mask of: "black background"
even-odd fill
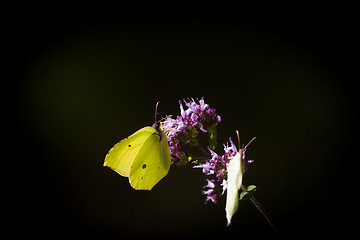
[[[200,169],[172,166],[168,175],[150,192],[136,191],[131,188],[127,179],[102,166],[107,151],[118,141],[144,126],[152,125],[155,102],[160,101],[159,110],[160,114],[179,114],[178,100],[189,97],[205,97],[205,101],[221,115],[222,121],[218,128],[220,144],[235,138],[235,129],[239,130],[243,144],[256,135],[256,141],[248,148],[247,157],[256,160],[244,177],[244,185],[254,184],[258,186],[256,196],[273,218],[283,238],[318,239],[334,239],[349,232],[351,205],[348,200],[352,175],[348,171],[354,160],[351,151],[354,147],[352,112],[355,108],[354,61],[354,18],[348,8],[335,6],[324,8],[289,6],[285,10],[257,12],[257,8],[252,8],[254,15],[244,8],[209,11],[150,11],[120,6],[110,11],[63,8],[48,6],[42,11],[40,6],[15,12],[7,20],[6,47],[10,53],[8,60],[13,92],[10,111],[14,132],[10,138],[12,157],[4,172],[10,174],[12,203],[16,206],[8,221],[18,229],[12,233],[40,236],[111,237],[121,238],[136,237],[231,237],[235,236],[276,238],[274,232],[251,202],[241,202],[231,227],[226,227],[225,198],[221,198],[218,204],[205,204],[200,189],[207,182]]]

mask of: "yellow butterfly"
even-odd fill
[[[165,133],[163,132],[161,123],[159,124],[155,121],[154,125],[150,127],[148,126],[143,128],[116,144],[108,153],[105,158],[104,165],[114,170],[122,176],[130,178],[128,179],[132,187],[137,190],[151,190],[161,179],[167,175],[170,167],[171,157],[167,138]],[[155,112],[155,120],[156,118],[156,110]],[[156,104],[156,108],[159,102]]]

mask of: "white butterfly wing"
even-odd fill
[[[238,192],[241,187],[244,170],[244,167],[242,161],[241,152],[238,152],[230,161],[227,167],[228,183],[227,189],[226,204],[225,210],[226,210],[227,225],[231,224],[231,219],[237,210],[238,206],[239,198],[239,194]]]

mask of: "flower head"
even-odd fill
[[[203,194],[207,195],[206,202],[210,199],[212,202],[216,203],[216,199],[220,196],[224,194],[227,189],[227,166],[229,162],[238,152],[236,147],[230,138],[229,140],[230,144],[228,143],[224,144],[224,155],[219,155],[215,152],[210,149],[209,150],[211,154],[211,159],[194,167],[195,168],[202,168],[204,174],[205,174],[212,178],[212,180],[206,179],[208,183],[204,188],[208,188],[210,180],[214,185],[210,188],[214,191],[203,191]],[[222,192],[217,192],[213,189],[222,187]]]
[[[206,185],[202,188],[206,190],[203,190],[202,193],[204,195],[206,195],[205,203],[206,203],[211,200],[213,203],[217,203],[217,195],[215,189],[216,186],[214,182],[208,179],[206,179],[207,181],[207,185]]]
[[[196,101],[192,98],[187,100],[179,101],[180,109],[180,115],[175,118],[175,119],[170,116],[165,119],[162,125],[163,129],[167,135],[168,138],[170,151],[173,163],[175,162],[179,165],[186,165],[192,157],[185,152],[184,148],[196,146],[199,144],[198,135],[201,133],[208,133],[213,134],[217,125],[221,121],[221,117],[217,115],[216,110],[207,105],[202,97],[199,101]]]
[[[223,145],[224,153],[220,155],[214,151],[216,145],[217,125],[221,122],[221,118],[217,113],[215,109],[206,104],[203,98],[195,100],[192,98],[179,101],[180,114],[174,118],[169,115],[162,123],[162,127],[167,136],[172,160],[172,163],[182,166],[191,162],[196,164],[193,168],[202,168],[203,173],[208,176],[206,177],[207,184],[203,187],[202,194],[206,196],[205,202],[211,201],[216,204],[218,197],[224,194],[228,188],[228,175],[227,168],[231,159],[233,159],[236,154],[240,153],[242,159],[245,159],[245,153],[246,147],[238,150],[230,138],[228,143]],[[199,135],[206,132],[209,136],[209,145],[206,149],[202,147],[199,142]],[[194,156],[191,150],[197,147],[207,156],[200,158]]]

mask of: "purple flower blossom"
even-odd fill
[[[190,162],[197,164],[192,168],[202,168],[203,173],[207,176],[207,184],[203,187],[202,194],[206,196],[205,202],[211,201],[216,204],[217,198],[225,193],[228,185],[227,178],[227,166],[229,162],[239,151],[243,154],[242,159],[245,159],[245,151],[238,150],[230,138],[228,143],[223,145],[224,155],[219,155],[214,151],[216,144],[216,130],[217,124],[221,122],[221,117],[217,114],[215,109],[206,104],[203,98],[195,100],[193,98],[185,100],[179,101],[180,113],[176,118],[169,116],[162,122],[162,127],[168,138],[169,145],[172,162],[182,167]],[[204,133],[209,134],[209,146],[205,149],[199,144],[199,134]],[[191,152],[195,147],[199,148],[205,156],[201,158],[194,157]]]
[[[202,188],[207,190],[203,190],[202,193],[204,195],[206,195],[205,203],[206,203],[211,200],[213,203],[217,203],[217,194],[215,192],[215,183],[213,181],[206,179],[207,181],[207,185],[206,185]]]
[[[210,200],[215,203],[216,203],[218,197],[224,194],[227,188],[227,173],[226,169],[227,165],[231,159],[235,156],[238,151],[236,147],[230,138],[229,140],[230,144],[228,143],[224,144],[224,155],[219,155],[215,152],[209,149],[211,155],[211,159],[204,163],[194,166],[194,168],[203,168],[203,173],[209,176],[212,175],[213,180],[206,179],[208,183],[204,188],[209,188],[207,191],[203,191],[203,194],[207,195],[205,201],[207,202]],[[214,188],[222,187],[222,192],[220,193],[216,192]],[[208,186],[210,181],[212,183],[211,187]],[[212,188],[212,191],[208,190]]]
[[[203,173],[207,175],[211,175],[215,173],[214,169],[213,171],[213,166],[211,165],[209,161],[208,161],[204,163],[202,163],[193,167],[194,168],[201,168],[203,169]]]
[[[186,165],[191,160],[191,156],[185,152],[184,147],[191,147],[199,145],[198,135],[202,132],[212,134],[215,130],[217,124],[221,121],[221,117],[217,115],[216,110],[207,105],[202,97],[199,101],[196,101],[192,98],[184,101],[186,109],[184,107],[182,101],[179,101],[180,109],[180,116],[178,116],[174,119],[170,116],[166,118],[162,124],[162,127],[168,138],[170,151],[173,163],[177,163],[179,165]]]

